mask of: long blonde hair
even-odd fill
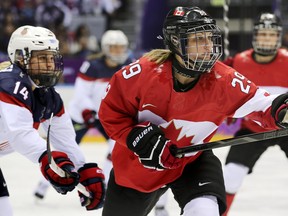
[[[144,54],[143,57],[145,57],[150,61],[152,61],[158,64],[161,64],[169,58],[172,54],[172,52],[170,50],[166,49],[154,49],[149,52]]]

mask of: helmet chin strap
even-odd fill
[[[179,63],[175,57],[173,57],[172,65],[174,70],[174,72],[175,72],[183,76],[190,78],[195,78],[199,77],[202,73],[197,71],[191,70],[188,69],[184,67]]]
[[[36,85],[34,81],[33,81],[29,75],[28,74],[28,79],[29,79],[32,85],[32,88],[33,90],[37,88],[42,88],[40,86]]]

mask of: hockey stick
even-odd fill
[[[57,174],[61,177],[69,177],[69,174],[59,167],[56,163],[52,156],[50,144],[50,132],[51,124],[53,116],[53,113],[52,113],[50,118],[47,133],[47,150],[48,162],[51,169]],[[85,187],[80,183],[75,187],[82,193],[82,194],[89,198],[91,198],[89,191],[87,191]]]
[[[275,139],[288,136],[288,129],[278,129],[280,130],[275,130],[267,132],[255,133],[227,139],[211,142],[184,147],[180,147],[172,146],[170,149],[171,153],[176,157],[180,158],[185,156],[185,154],[193,153],[193,152],[209,150],[218,148],[222,147],[239,145],[244,144],[254,143],[260,141],[275,140]]]

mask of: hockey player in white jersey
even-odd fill
[[[26,26],[21,26],[12,33],[8,46],[8,53],[11,65],[1,70],[0,79],[0,156],[6,155],[15,151],[19,153],[34,163],[39,163],[42,174],[48,180],[58,193],[64,194],[73,190],[80,182],[90,194],[90,198],[79,192],[81,204],[88,210],[99,209],[103,205],[105,191],[104,184],[104,176],[101,170],[96,163],[86,163],[84,156],[75,140],[75,134],[70,117],[64,109],[63,102],[59,94],[55,90],[53,86],[56,85],[63,72],[63,62],[62,57],[59,52],[59,42],[52,31],[42,27]],[[39,134],[37,130],[41,123],[46,132],[52,114],[54,115],[50,134],[50,140],[55,150],[51,152],[52,156],[57,164],[67,175],[66,177],[61,177],[50,168],[49,163],[46,146],[46,141]],[[4,176],[0,172],[0,216],[12,216],[12,210],[9,204],[9,195]]]

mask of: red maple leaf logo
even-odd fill
[[[184,16],[185,12],[182,10],[177,8],[174,12],[173,15],[176,16]]]
[[[187,146],[192,145],[192,142],[194,135],[192,136],[187,136],[182,134],[183,127],[181,127],[177,129],[173,121],[165,128],[160,126],[161,130],[165,133],[165,137],[169,139],[174,143],[177,144],[178,147],[183,146]]]

